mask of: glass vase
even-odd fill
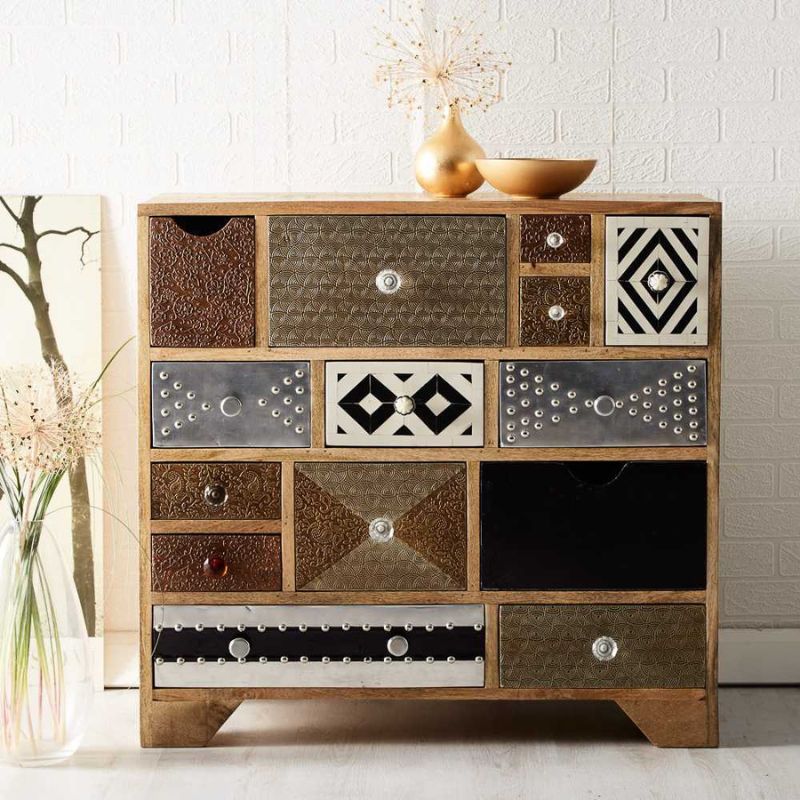
[[[41,523],[30,523],[22,532],[17,521],[11,521],[0,533],[0,752],[5,760],[24,766],[52,764],[69,758],[78,747],[86,729],[93,696],[92,673],[87,632],[75,585],[53,536]]]

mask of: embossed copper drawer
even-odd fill
[[[153,519],[185,519],[268,520],[281,518],[281,467],[279,463],[181,462],[177,463],[152,463],[151,468],[151,515]]]
[[[253,217],[198,217],[151,217],[150,224],[149,259],[151,345],[155,347],[250,347],[255,345],[255,225]]]
[[[591,216],[575,214],[538,214],[521,216],[520,243],[520,260],[524,263],[550,262],[561,263],[587,263],[591,261]]]
[[[190,534],[155,534],[151,536],[152,576],[152,590],[170,592],[279,591],[282,585],[280,536],[261,534]]]
[[[705,610],[703,605],[509,605],[500,607],[500,686],[512,688],[559,687],[564,688],[700,688],[705,686]]]
[[[353,463],[307,462],[296,464],[294,504],[296,578],[297,589],[331,591],[362,590],[453,590],[466,588],[466,471],[464,463]]]
[[[589,344],[590,321],[590,277],[540,277],[521,277],[520,284],[520,344],[524,346],[583,346]]]
[[[492,346],[505,344],[506,231],[504,217],[496,216],[359,215],[321,216],[277,216],[269,219],[270,263],[270,345],[277,346]]]

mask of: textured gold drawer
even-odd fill
[[[705,686],[705,608],[701,605],[507,605],[500,608],[500,686],[512,688],[559,687],[564,688],[696,688]]]
[[[536,214],[521,216],[520,243],[520,260],[524,263],[587,263],[591,261],[591,216],[578,214]]]
[[[521,278],[520,283],[520,344],[524,346],[585,346],[589,344],[590,322],[590,277],[552,277],[536,276]]]
[[[505,343],[506,271],[506,237],[504,216],[319,215],[270,217],[269,225],[270,294],[269,301],[271,346],[418,346],[497,346]]]

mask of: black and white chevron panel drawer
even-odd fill
[[[709,221],[707,217],[664,217],[607,216],[606,223],[605,266],[606,290],[606,345],[706,345],[708,337]]]
[[[155,448],[271,447],[310,447],[310,390],[309,363],[305,361],[279,362],[192,362],[176,361],[172,362],[154,362],[151,366],[151,395],[152,441]]]
[[[154,687],[458,687],[483,686],[485,646],[483,605],[379,606],[173,605],[153,607]]]
[[[326,363],[326,444],[332,446],[379,446],[384,447],[463,446],[478,447],[483,445],[483,401],[484,371],[482,362],[406,361],[336,361]]]
[[[670,360],[507,361],[500,364],[499,401],[500,443],[502,447],[529,447],[680,446],[701,446],[706,444],[706,365],[704,360]]]

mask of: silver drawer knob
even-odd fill
[[[606,636],[600,636],[592,643],[592,654],[598,661],[605,662],[613,660],[616,656],[619,649],[617,643],[612,637]]]
[[[406,395],[395,398],[393,405],[396,412],[404,416],[412,413],[415,407],[415,402],[413,398]]]
[[[548,315],[551,320],[558,321],[562,320],[565,317],[566,313],[564,309],[561,305],[556,304],[552,306],[548,309]]]
[[[607,417],[614,413],[615,407],[615,399],[609,395],[599,395],[594,401],[593,406],[596,413],[600,416]]]
[[[376,286],[381,293],[388,294],[393,294],[400,288],[401,282],[400,275],[393,269],[384,269],[378,273],[375,280]]]
[[[376,518],[369,523],[369,536],[374,542],[385,543],[389,541],[393,538],[394,532],[393,523],[388,518]]]
[[[221,484],[208,484],[204,487],[203,497],[206,504],[213,507],[219,507],[225,504],[228,498],[228,493],[226,487]]]
[[[669,285],[669,277],[664,271],[654,271],[647,277],[647,285],[652,291],[659,292],[665,291]]]
[[[402,657],[409,651],[409,645],[407,639],[402,636],[397,635],[391,637],[387,642],[387,649],[390,654],[395,657]]]
[[[235,658],[240,659],[246,658],[251,649],[250,643],[244,637],[236,637],[230,641],[228,648],[230,655]]]
[[[232,395],[230,396],[226,396],[220,403],[220,409],[223,415],[227,417],[234,417],[240,414],[242,410],[242,401],[237,397]]]
[[[558,232],[550,232],[546,237],[546,242],[547,246],[551,248],[556,249],[560,248],[565,242],[564,236]]]

